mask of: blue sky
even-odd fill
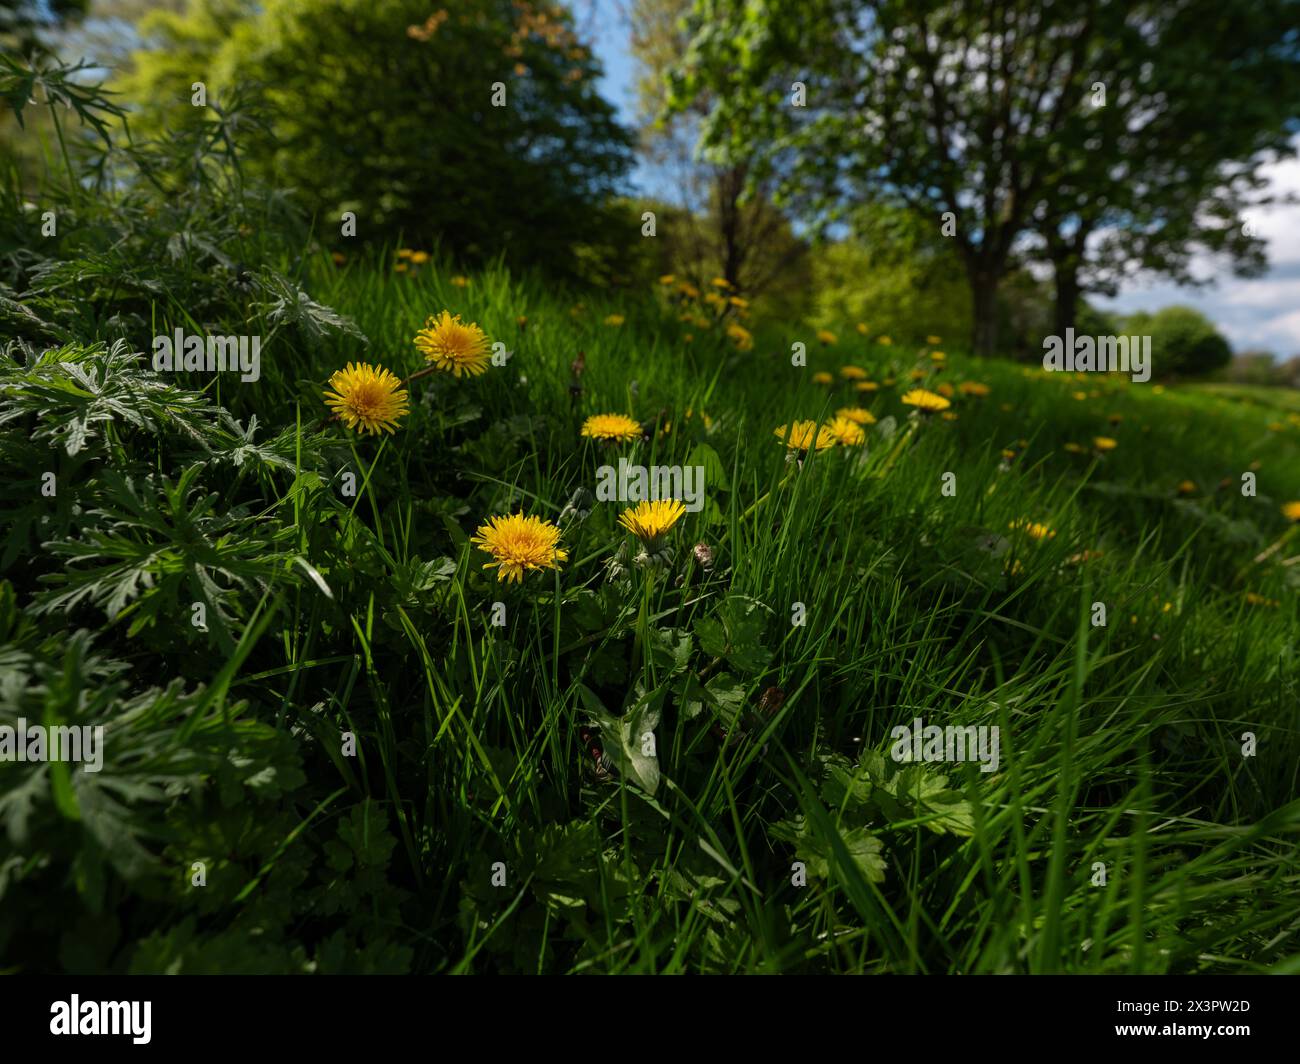
[[[1098,306],[1120,313],[1156,309],[1177,302],[1195,307],[1211,319],[1239,351],[1263,348],[1285,358],[1300,354],[1300,204],[1255,211],[1249,216],[1260,237],[1268,241],[1270,268],[1263,277],[1248,280],[1236,278],[1213,262],[1199,262],[1196,276],[1214,278],[1215,283],[1207,288],[1179,288],[1159,278],[1138,278],[1114,299],[1095,299]],[[580,26],[593,35],[593,47],[606,68],[600,91],[619,108],[624,120],[630,123],[635,109],[634,66],[628,50],[629,28],[615,0],[592,0],[591,6],[579,0],[577,7]],[[1273,195],[1300,194],[1300,160],[1291,160],[1266,168]],[[635,190],[653,195],[655,182],[644,166],[638,166],[632,178]]]

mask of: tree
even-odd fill
[[[754,181],[750,160],[741,154],[720,165],[696,158],[693,149],[700,121],[709,111],[709,101],[704,93],[685,112],[668,110],[666,75],[689,41],[684,22],[694,0],[636,0],[632,7],[632,52],[642,70],[638,83],[642,149],[675,194],[685,227],[674,235],[675,269],[700,279],[721,275],[735,291],[750,297],[763,294],[780,277],[788,278],[808,249],[791,231],[788,219],[771,201],[771,181]]]
[[[344,211],[355,212],[358,239],[439,243],[462,260],[481,261],[501,253],[517,265],[546,264],[551,274],[566,274],[574,246],[603,239],[605,205],[631,162],[631,138],[594,86],[601,68],[573,30],[567,9],[539,0],[465,0],[435,11],[427,0],[193,0],[183,15],[157,14],[143,25],[156,47],[138,58],[136,93],[154,102],[144,118],[159,128],[192,116],[191,83],[203,80],[209,105],[243,88],[258,87],[270,134],[244,130],[244,146],[251,173],[291,188],[297,199],[337,234]]]
[[[1106,170],[1115,160],[1092,152],[1080,115],[1095,105],[1094,59],[1109,47],[1129,48],[1141,35],[1125,31],[1131,20],[1152,20],[1156,5],[1119,0],[1008,0],[770,0],[760,5],[738,0],[696,0],[691,46],[673,74],[673,106],[685,108],[707,91],[712,104],[702,128],[702,143],[721,159],[761,142],[771,165],[784,164],[783,192],[823,225],[854,203],[885,190],[955,242],[971,288],[974,350],[989,354],[996,344],[998,284],[1026,253],[1028,231],[1052,218],[1057,237],[1075,232],[1052,203],[1065,190],[1078,202],[1115,187]],[[1193,36],[1202,0],[1162,0],[1162,5],[1190,13],[1176,21],[1178,32]],[[1145,237],[1148,254],[1173,253],[1186,244],[1159,237],[1160,218],[1152,218]],[[1164,90],[1178,92],[1193,72],[1189,42]],[[1259,38],[1284,46],[1279,19],[1262,20]],[[1180,125],[1207,118],[1207,105],[1182,105]],[[1141,220],[1153,214],[1151,197],[1129,210],[1127,217]],[[1068,190],[1060,177],[1073,157]],[[1072,251],[1068,244],[1052,250],[1063,260]],[[1200,195],[1211,183],[1204,179],[1192,187]],[[1294,43],[1278,52],[1294,59]],[[1279,6],[1294,12],[1294,0],[1283,0]]]
[[[1264,243],[1243,224],[1243,211],[1260,202],[1262,162],[1295,154],[1288,126],[1300,107],[1300,68],[1286,30],[1300,22],[1298,6],[1273,0],[1244,0],[1230,5],[1208,0],[1184,1],[1134,6],[1099,37],[1089,56],[1095,90],[1089,105],[1070,114],[1063,132],[1067,143],[1035,223],[1055,275],[1057,335],[1075,324],[1078,301],[1089,290],[1114,296],[1121,281],[1141,269],[1163,274],[1183,284],[1205,283],[1190,272],[1196,252],[1225,257],[1240,276],[1257,275],[1265,266]]]
[[[1159,376],[1201,376],[1227,366],[1232,360],[1231,346],[1206,317],[1192,307],[1171,305],[1153,314],[1141,312],[1129,316],[1124,323],[1125,334],[1151,337],[1153,372]]]
[[[704,144],[725,156],[746,143],[766,143],[769,162],[788,161],[782,192],[824,225],[849,205],[886,190],[955,243],[971,289],[974,349],[991,354],[996,344],[998,284],[1013,262],[1013,251],[1051,175],[1050,153],[1067,114],[1083,100],[1087,43],[1096,31],[1093,5],[942,3],[931,0],[777,0],[758,6],[735,0],[698,0],[692,45],[674,77],[674,101],[682,107],[707,88],[716,101],[703,128]]]

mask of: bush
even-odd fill
[[[1142,313],[1132,315],[1125,320],[1125,332],[1131,335],[1150,335],[1152,339],[1152,353],[1155,375],[1162,377],[1179,376],[1202,376],[1227,366],[1232,360],[1231,346],[1204,315],[1190,307],[1174,305],[1162,309],[1154,314]]]
[[[240,90],[256,84],[268,109],[268,132],[246,138],[248,172],[290,188],[298,204],[321,220],[320,231],[339,240],[345,210],[356,213],[356,240],[437,244],[462,261],[481,262],[504,252],[513,265],[546,264],[551,273],[571,274],[571,249],[608,239],[604,206],[630,162],[631,139],[595,86],[600,67],[574,34],[567,10],[512,0],[464,0],[432,15],[427,0],[275,0],[258,6],[235,0],[193,0],[182,14],[158,12],[142,24],[156,48],[137,55],[132,95],[150,101],[140,117],[146,130],[192,123],[208,109],[192,106],[192,83],[204,78],[208,104],[220,109]]]

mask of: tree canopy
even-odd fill
[[[152,47],[137,57],[134,92],[150,102],[142,116],[144,128],[183,121],[194,114],[192,83],[202,81],[210,106],[255,89],[265,113],[266,131],[249,126],[244,149],[250,170],[289,188],[302,204],[321,219],[324,233],[339,233],[342,212],[355,211],[357,238],[436,242],[462,260],[481,261],[501,253],[520,266],[540,263],[563,276],[575,245],[602,238],[603,208],[631,162],[631,137],[594,86],[600,66],[575,32],[567,9],[538,0],[467,0],[433,11],[425,0],[192,0],[182,13],[158,12],[142,25]]]

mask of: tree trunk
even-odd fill
[[[999,278],[997,273],[983,265],[978,265],[967,270],[971,289],[974,320],[973,326],[972,349],[977,356],[988,357],[996,353],[998,325],[997,316],[997,299]]]
[[[716,187],[719,234],[719,255],[723,278],[733,286],[733,290],[738,289],[741,263],[744,254],[740,231],[741,213],[738,201],[744,188],[745,172],[744,167],[731,167],[720,171]]]
[[[1055,301],[1054,316],[1055,336],[1064,337],[1067,329],[1074,327],[1076,321],[1080,296],[1077,259],[1069,254],[1053,258],[1055,290]]]

